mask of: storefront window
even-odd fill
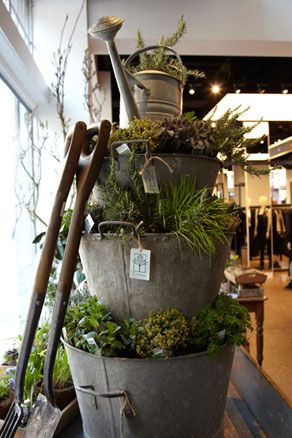
[[[25,159],[25,168],[31,170],[33,161],[29,150],[24,159],[21,155],[21,150],[28,145],[28,132],[25,119],[29,113],[28,109],[24,106],[4,82],[0,78],[0,104],[1,122],[2,166],[0,174],[0,200],[1,204],[0,217],[0,231],[1,251],[0,276],[2,285],[1,290],[0,323],[0,358],[7,347],[11,347],[11,339],[19,334],[24,321],[20,318],[20,314],[25,315],[24,309],[27,305],[27,296],[31,287],[34,254],[35,250],[32,242],[34,235],[34,224],[26,208],[24,208],[21,192],[25,192],[31,183],[27,177],[26,172],[22,165],[21,160]]]
[[[32,52],[33,48],[32,43],[32,0],[4,0],[4,3],[10,14],[12,19],[16,25],[20,34]]]

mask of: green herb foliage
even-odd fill
[[[205,74],[197,69],[193,70],[188,69],[184,65],[180,63],[176,57],[172,56],[170,52],[163,47],[159,47],[149,52],[145,52],[139,55],[139,61],[138,65],[130,65],[128,68],[131,73],[147,70],[158,70],[170,74],[185,83],[188,77],[192,76],[195,78],[204,78]],[[163,46],[173,47],[182,37],[186,31],[186,23],[183,16],[181,16],[178,22],[177,29],[169,37],[161,36],[158,45]],[[137,48],[142,50],[145,46],[144,39],[140,30],[137,31]]]
[[[252,330],[249,314],[246,308],[240,305],[233,299],[225,295],[221,294],[216,299],[214,303],[205,307],[198,311],[191,321],[191,327],[190,346],[197,351],[207,350],[210,357],[216,357],[219,352],[222,343],[240,345],[246,343],[245,331],[248,329]],[[225,333],[223,341],[218,334],[224,329]]]
[[[68,342],[76,347],[92,353],[108,356],[112,356],[116,354],[116,352],[123,348],[123,345],[119,338],[119,333],[121,329],[121,326],[111,321],[111,316],[103,304],[99,303],[95,297],[88,296],[81,304],[73,305],[68,308],[65,322],[66,330],[66,338]]]
[[[8,398],[10,394],[11,390],[9,380],[9,376],[5,375],[0,377],[0,401]]]
[[[47,349],[47,345],[49,332],[49,323],[47,322],[37,329],[35,339],[26,370],[24,390],[24,400],[26,400],[31,407],[36,398],[36,385],[37,383],[42,391],[42,383],[44,368],[44,362]],[[69,365],[64,347],[60,344],[58,347],[53,374],[54,387],[62,387],[72,380]],[[11,377],[15,379],[16,368],[11,371]]]
[[[162,153],[180,153],[185,154],[200,155],[214,158],[218,155],[221,160],[229,164],[235,164],[240,166],[249,173],[257,175],[266,174],[268,170],[255,168],[247,164],[247,150],[250,151],[256,144],[259,139],[252,139],[246,138],[246,134],[250,133],[256,124],[252,126],[243,126],[239,119],[246,110],[240,110],[239,107],[232,110],[228,109],[217,121],[212,121],[211,118],[202,120],[190,113],[171,117],[161,121],[155,121],[148,119],[135,119],[129,123],[129,127],[115,130],[112,134],[109,144],[115,141],[123,141],[139,139],[145,139],[149,141],[149,147],[151,152]],[[143,143],[137,144],[132,147],[134,152],[144,152],[145,150]]]
[[[141,330],[137,338],[136,345],[135,347],[138,357],[156,358],[160,357],[164,358],[173,356],[176,352],[180,351],[187,346],[187,342],[189,337],[189,326],[188,322],[181,312],[174,308],[171,308],[164,311],[151,314],[150,317],[144,320],[141,325]]]
[[[178,186],[170,185],[162,192],[158,198],[158,215],[163,224],[165,229],[173,233],[179,238],[183,238],[192,248],[195,251],[206,253],[210,255],[216,251],[215,240],[225,241],[226,237],[226,233],[234,226],[235,222],[234,216],[230,214],[228,205],[223,203],[220,199],[210,196],[209,191],[205,188],[197,190],[194,185],[187,177],[183,177]]]
[[[109,141],[109,146],[115,141],[123,141],[136,140],[143,139],[148,141],[150,150],[153,151],[159,146],[158,137],[161,132],[160,122],[158,121],[146,118],[139,119],[135,118],[129,122],[129,126],[126,128],[117,129],[112,132]],[[145,143],[132,143],[130,148],[134,151],[141,152],[145,153]]]
[[[172,308],[153,313],[143,320],[137,321],[132,318],[121,322],[112,321],[111,316],[103,304],[99,303],[96,297],[86,297],[82,302],[70,308],[66,318],[66,339],[72,345],[85,351],[102,356],[134,357],[143,358],[162,358],[203,351],[207,351],[210,358],[217,357],[222,344],[239,345],[246,342],[245,331],[252,328],[248,311],[231,298],[224,295],[219,295],[212,305],[208,305],[199,310],[191,320],[187,320],[179,310]],[[217,335],[224,330],[222,339]]]
[[[102,206],[102,215],[105,220],[127,221],[136,224],[143,222],[143,232],[166,232],[173,233],[179,238],[183,238],[195,251],[211,254],[215,253],[215,240],[224,240],[227,232],[234,228],[237,220],[235,215],[230,212],[229,207],[216,197],[212,197],[207,189],[197,190],[194,184],[186,177],[182,177],[180,182],[177,186],[171,185],[166,186],[158,195],[145,194],[140,176],[134,166],[130,157],[129,166],[129,173],[132,184],[127,188],[118,182],[115,175],[115,163],[106,184],[99,186]]]

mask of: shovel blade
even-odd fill
[[[61,417],[61,413],[60,409],[52,405],[43,394],[39,394],[34,406],[30,414],[29,418],[24,434],[24,438],[51,438],[53,437],[59,423]]]

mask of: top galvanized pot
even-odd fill
[[[137,73],[134,75],[150,92],[147,102],[145,111],[143,111],[144,103],[141,89],[135,87],[134,93],[134,97],[141,115],[148,118],[156,120],[163,120],[170,117],[170,116],[182,114],[182,103],[183,86],[182,81],[166,73],[162,72],[149,70]]]
[[[169,183],[178,184],[183,176],[188,176],[189,179],[195,183],[197,189],[208,188],[212,191],[215,185],[219,170],[222,166],[221,161],[216,158],[192,155],[180,154],[153,154],[163,160],[163,161],[154,158],[151,164],[155,165],[157,181],[160,188]],[[116,158],[116,175],[117,179],[121,184],[129,186],[131,183],[128,170],[128,156],[121,155]],[[99,182],[105,182],[110,172],[110,157],[104,158],[104,161],[99,178]],[[135,154],[133,164],[138,171],[145,165],[146,159],[144,154]]]

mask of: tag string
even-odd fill
[[[127,393],[125,392],[123,392],[123,397],[122,401],[120,398],[120,438],[124,438],[124,416],[129,414],[133,416],[136,416],[136,413],[134,409],[130,399]]]
[[[143,221],[140,221],[138,225],[136,226],[135,231],[136,231],[135,236],[137,240],[138,244],[138,248],[140,252],[141,250],[142,252],[143,248],[141,241],[140,235],[138,231],[138,230],[141,226],[143,223]]]
[[[154,155],[146,159],[142,169],[139,171],[139,175],[143,175],[147,168],[151,163],[154,159],[161,161],[168,169],[171,174],[172,172],[173,174],[174,170],[165,160],[164,161],[161,157]]]

